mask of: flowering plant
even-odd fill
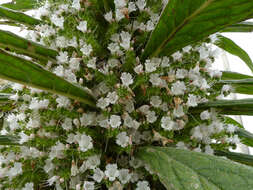
[[[16,190],[50,189],[63,190],[87,190],[102,189],[117,190],[128,189],[145,190],[156,189],[195,190],[238,189],[249,190],[253,188],[253,168],[216,156],[226,156],[230,159],[248,165],[252,165],[252,157],[228,151],[241,142],[252,147],[252,134],[242,129],[239,123],[224,115],[252,114],[252,100],[222,100],[232,92],[251,94],[252,77],[213,69],[212,64],[219,55],[219,47],[242,58],[251,69],[253,64],[246,53],[230,40],[216,33],[230,31],[246,31],[253,26],[249,23],[237,23],[252,17],[253,3],[246,0],[201,0],[195,1],[183,0],[49,0],[39,3],[33,0],[17,1],[0,6],[0,17],[5,19],[3,24],[12,24],[25,28],[28,32],[26,39],[6,31],[0,30],[0,77],[11,82],[5,82],[1,85],[0,104],[3,119],[0,140],[0,183],[1,189]],[[24,10],[36,8],[34,18],[12,9]]]

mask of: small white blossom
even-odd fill
[[[99,108],[104,109],[108,106],[109,106],[110,102],[111,101],[107,98],[102,98],[104,97],[100,98],[97,102],[97,104],[96,104]]]
[[[129,139],[131,138],[128,137],[126,132],[122,132],[118,134],[116,138],[116,143],[122,147],[127,147],[129,143]]]
[[[67,63],[69,58],[68,57],[68,52],[64,51],[66,52],[61,52],[60,51],[59,56],[56,57],[58,62],[61,63]]]
[[[153,84],[151,85],[158,86],[162,85],[163,81],[162,80],[159,76],[159,74],[155,73],[156,74],[151,74],[150,77],[149,81]]]
[[[78,58],[71,58],[69,62],[69,67],[73,70],[79,71],[80,67],[80,59]]]
[[[237,127],[235,125],[229,124],[228,125],[226,129],[227,132],[230,133],[234,133],[235,132]]]
[[[150,190],[149,184],[148,181],[140,181],[137,183],[137,187],[136,190]]]
[[[90,56],[90,55],[93,50],[91,45],[89,44],[84,43],[82,48],[79,50],[86,56]]]
[[[68,98],[61,96],[60,96],[56,99],[57,105],[58,108],[62,107],[67,108],[70,104],[70,100]]]
[[[51,20],[53,23],[54,24],[60,28],[63,29],[64,27],[64,17],[59,17],[58,15],[54,14],[50,17],[51,19]]]
[[[100,156],[99,155],[96,155],[88,157],[87,161],[86,162],[87,168],[89,169],[93,169],[93,170],[99,166],[100,164]]]
[[[172,55],[172,56],[174,60],[174,61],[178,61],[181,60],[182,57],[182,53],[178,51],[173,54]]]
[[[120,46],[124,48],[125,50],[129,50],[130,48],[131,34],[127,33],[129,32],[122,31],[120,34],[121,38],[121,41]]]
[[[157,119],[157,117],[154,111],[148,111],[146,117],[148,122],[150,123],[154,123]]]
[[[186,87],[184,82],[182,81],[178,81],[174,83],[173,82],[171,89],[172,94],[175,95],[183,95],[186,90]]]
[[[24,187],[23,186],[22,190],[34,190],[34,184],[32,183],[26,183]]]
[[[157,108],[161,106],[160,105],[162,104],[162,101],[159,96],[152,96],[150,100],[150,103],[152,106]]]
[[[186,69],[178,69],[176,73],[176,78],[179,79],[183,79],[187,76],[188,72]]]
[[[198,104],[198,97],[192,94],[189,94],[188,97],[187,106],[192,107],[196,107]]]
[[[129,169],[123,169],[119,170],[119,177],[118,177],[121,183],[124,184],[128,183],[129,182],[131,178],[131,174],[129,173]]]
[[[82,134],[79,140],[78,141],[79,146],[81,151],[84,152],[88,151],[88,150],[93,148],[92,138],[91,137],[86,135],[87,134]]]
[[[120,49],[119,45],[117,44],[119,43],[110,43],[107,48],[109,49],[112,54],[116,54]]]
[[[136,3],[136,4],[140,11],[143,11],[146,5],[146,0],[138,0]]]
[[[134,71],[138,74],[144,73],[143,72],[143,65],[140,64],[138,65],[134,68]]]
[[[85,181],[83,185],[83,190],[94,190],[95,188],[95,183],[93,183],[95,182]]]
[[[104,17],[108,22],[112,22],[113,21],[112,12],[112,11],[108,12],[104,15]]]
[[[119,171],[117,165],[118,164],[107,164],[106,167],[105,174],[107,178],[108,176],[109,180],[110,181],[114,181],[116,178],[117,177],[119,176]]]
[[[121,117],[116,115],[111,115],[109,122],[109,123],[112,128],[116,128],[120,126],[121,124]]]
[[[177,117],[181,117],[185,115],[183,108],[183,106],[179,105],[178,107],[174,108],[173,113],[174,116]]]
[[[84,33],[87,32],[87,21],[81,21],[77,27],[77,29]]]
[[[117,8],[116,11],[115,15],[116,13],[116,21],[118,21],[118,23],[121,19],[125,18],[125,16],[122,11],[122,10]]]
[[[128,5],[128,12],[130,13],[136,11],[136,7],[134,2],[129,2]]]
[[[211,116],[209,112],[208,111],[208,110],[201,112],[200,116],[201,120],[206,120],[210,119]]]
[[[128,86],[132,84],[133,82],[133,80],[131,75],[132,74],[128,73],[125,72],[121,74],[121,80],[124,86]]]
[[[114,0],[115,7],[118,8],[122,8],[126,6],[126,0]]]
[[[109,92],[107,95],[107,99],[110,104],[115,104],[119,98],[119,95],[118,97],[117,92]]]
[[[101,182],[105,175],[103,171],[98,168],[97,168],[93,170],[94,172],[93,177],[92,175],[93,180],[94,180],[99,183]]]
[[[80,0],[73,0],[72,5],[73,8],[77,10],[80,10],[81,9]]]
[[[162,116],[161,123],[161,127],[166,130],[173,130],[176,125],[177,124],[173,121],[172,121],[170,117],[166,116],[164,116],[163,118]]]

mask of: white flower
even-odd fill
[[[150,104],[154,107],[158,108],[162,103],[162,101],[159,96],[152,96],[150,100]]]
[[[87,21],[81,21],[77,27],[77,29],[83,32],[83,33],[87,32]]]
[[[23,186],[22,190],[34,190],[34,184],[32,183],[26,183],[24,187]]]
[[[85,181],[83,185],[83,190],[94,190],[95,188],[95,183],[93,182]]]
[[[54,24],[62,29],[64,28],[64,17],[59,17],[58,15],[54,14],[50,17],[51,19],[51,20],[53,23]]]
[[[107,100],[108,100],[110,104],[115,104],[117,101],[119,97],[118,98],[117,92],[109,92],[107,95]]]
[[[112,11],[108,12],[104,15],[104,17],[108,22],[112,22],[113,21],[112,12]]]
[[[40,109],[44,109],[48,108],[49,102],[50,101],[46,99],[42,100],[38,100],[37,98],[32,98],[32,100],[29,106],[29,109],[36,110]]]
[[[181,54],[178,50],[177,53],[176,51],[173,55],[172,53],[172,56],[174,60],[174,61],[178,61],[181,60],[182,56],[182,52]]]
[[[163,116],[161,120],[161,127],[166,130],[173,130],[176,125],[176,123],[175,122],[171,120],[171,118],[167,116]]]
[[[63,158],[64,156],[64,152],[63,152],[65,149],[65,145],[58,141],[55,146],[53,146],[52,145],[51,150],[49,154],[49,157],[52,161],[55,157],[58,158]]]
[[[98,168],[97,168],[93,170],[94,172],[93,177],[92,175],[93,180],[94,180],[99,183],[101,182],[105,175],[103,171]]]
[[[187,70],[183,69],[178,69],[176,73],[176,78],[179,79],[183,79],[187,76],[188,72]]]
[[[146,60],[145,65],[145,71],[148,73],[152,72],[156,70],[157,66],[158,65],[154,64],[156,63],[150,60]]]
[[[176,146],[178,149],[187,149],[187,147],[184,142],[181,141],[177,143]]]
[[[73,159],[72,161],[71,172],[71,176],[76,176],[79,172],[78,168],[75,162],[74,161]]]
[[[46,173],[48,173],[55,168],[55,165],[53,164],[51,159],[47,159],[46,161],[45,159],[45,164],[43,168]]]
[[[210,112],[209,114],[208,110],[201,112],[200,116],[201,120],[206,120],[210,119]]]
[[[150,77],[149,81],[151,82],[153,86],[158,86],[162,85],[163,81],[162,80],[159,76],[159,74],[155,73],[153,74],[151,74]]]
[[[124,48],[126,50],[130,49],[130,46],[131,34],[127,33],[129,32],[122,31],[120,34],[121,38],[122,43],[121,41],[120,46]]]
[[[73,47],[77,48],[78,46],[77,40],[75,36],[67,42],[69,44],[67,45]]]
[[[60,51],[59,56],[56,57],[58,62],[61,63],[67,63],[68,61],[68,52],[64,51],[65,52],[61,52]]]
[[[100,165],[100,156],[99,155],[96,155],[88,157],[87,161],[86,162],[87,168],[89,169],[93,169],[93,171],[96,167]]]
[[[121,74],[121,80],[124,86],[128,86],[132,84],[133,82],[133,80],[131,75],[132,74],[128,73],[125,72]]]
[[[129,182],[131,178],[131,174],[129,173],[129,169],[123,169],[119,170],[119,177],[118,177],[121,183],[124,184],[128,183]]]
[[[59,176],[52,176],[52,177],[47,180],[47,181],[50,187],[51,186],[59,179]]]
[[[60,96],[56,99],[57,105],[58,108],[62,107],[67,108],[70,104],[70,100],[68,98],[61,96]]]
[[[116,128],[120,126],[121,124],[121,117],[116,115],[111,115],[109,122],[109,123],[112,128]]]
[[[192,94],[189,94],[188,97],[187,106],[192,107],[196,107],[198,104],[198,97]]]
[[[150,190],[149,184],[148,181],[140,181],[137,183],[137,187],[136,190]]]
[[[97,104],[96,104],[99,108],[104,109],[108,106],[109,106],[110,103],[108,98],[102,98],[104,97],[100,98],[97,102]]]
[[[119,45],[117,44],[119,43],[110,43],[107,48],[109,49],[112,54],[113,54],[117,53],[120,49]]]
[[[146,5],[146,0],[138,0],[136,3],[136,4],[140,11],[143,11]]]
[[[115,7],[118,8],[122,8],[126,6],[126,0],[114,0]]]
[[[151,31],[154,30],[155,26],[153,22],[149,20],[146,25],[146,29],[147,31]]]
[[[69,65],[70,69],[74,70],[79,71],[80,67],[80,58],[71,58],[69,62]]]
[[[134,69],[134,71],[138,74],[144,73],[143,72],[143,66],[144,65],[141,64],[137,65]]]
[[[114,181],[116,178],[117,177],[119,176],[119,171],[117,165],[118,164],[107,164],[106,167],[105,174],[107,178],[108,176],[109,180],[110,181]]]
[[[79,140],[78,141],[79,146],[81,151],[84,152],[88,151],[88,150],[93,148],[92,138],[91,137],[86,135],[87,134],[82,134]]]
[[[121,10],[122,9],[116,9],[116,21],[120,21],[121,19],[125,18],[125,16]]]
[[[234,133],[235,132],[237,127],[236,126],[232,124],[228,124],[227,128],[226,129],[227,132],[230,133]]]
[[[229,92],[231,90],[231,86],[229,85],[223,85],[222,90],[222,92]]]
[[[54,69],[53,73],[60,77],[63,77],[65,72],[65,70],[63,66],[61,65],[60,65],[55,68]]]
[[[205,148],[205,153],[208,154],[213,155],[214,154],[214,150],[212,149],[210,145],[206,145]]]
[[[23,131],[19,133],[20,138],[19,143],[20,144],[22,144],[28,141],[29,141],[30,137],[27,135],[23,132]]]
[[[134,2],[129,2],[128,5],[128,13],[130,13],[134,11],[136,11],[136,7]]]
[[[192,48],[192,47],[193,46],[189,45],[187,46],[181,49],[184,51],[182,52],[189,53]]]
[[[174,108],[173,113],[174,116],[177,117],[181,117],[185,115],[183,108],[183,106],[179,105],[178,107]]]
[[[199,48],[200,60],[202,60],[208,58],[209,54],[209,52],[205,47],[201,47]]]
[[[161,64],[162,69],[163,68],[168,67],[170,66],[170,62],[169,58],[165,56],[166,57],[163,57]]]
[[[127,147],[129,143],[129,139],[131,138],[128,137],[126,132],[122,132],[118,134],[116,138],[116,143],[122,147]]]
[[[186,89],[185,83],[182,81],[178,81],[174,83],[173,82],[171,89],[172,94],[175,95],[183,95]]]
[[[157,117],[154,111],[148,111],[146,116],[148,123],[154,123],[157,119]]]
[[[89,56],[93,50],[91,45],[89,44],[84,43],[82,48],[80,50],[85,56]]]
[[[73,0],[72,7],[77,10],[80,10],[81,9],[80,0]]]
[[[16,162],[15,162],[13,167],[9,169],[8,174],[9,177],[11,178],[17,176],[17,175],[22,174],[23,170],[22,169],[22,163]]]

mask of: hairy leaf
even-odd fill
[[[5,135],[0,135],[0,145],[19,145],[18,141],[19,139],[19,138],[15,136]]]
[[[38,0],[12,0],[11,2],[7,3],[1,4],[1,6],[11,9],[15,10],[24,11],[30,10],[36,8],[38,4]]]
[[[173,148],[149,147],[145,147],[138,150],[137,157],[145,163],[151,171],[158,175],[159,178],[164,185],[168,190],[229,190],[233,189],[242,190],[251,190],[253,187],[253,168],[230,161],[222,158],[201,153],[184,150],[177,149]]]
[[[245,0],[174,0],[170,0],[164,10],[156,27],[152,33],[143,53],[142,59],[149,57],[169,55],[184,47],[188,45],[196,42],[203,39],[211,34],[215,33],[228,26],[232,24],[237,23],[244,20],[253,14],[253,1]]]
[[[250,79],[234,80],[225,80],[219,81],[219,84],[223,85],[226,84],[231,85],[233,89],[232,91],[236,93],[245,94],[253,95],[253,78],[248,78]]]
[[[224,80],[231,80],[244,79],[253,78],[253,76],[247,75],[246,75],[239,73],[227,71],[223,71],[222,74],[222,75],[221,79]]]
[[[216,45],[222,49],[223,49],[229,53],[238,57],[246,63],[246,64],[250,69],[253,73],[253,63],[251,59],[247,53],[246,51],[245,51],[234,42],[230,39],[220,35],[219,34],[218,39],[215,43],[215,45]]]
[[[20,12],[13,10],[0,6],[0,18],[4,18],[10,20],[26,25],[31,26],[39,24],[41,21],[32,17],[29,16],[21,12]]]
[[[253,30],[253,22],[239,22],[241,23],[234,24],[230,26],[227,27],[220,32],[252,32]]]
[[[189,110],[192,113],[198,113],[202,112],[202,111],[210,108],[214,108],[216,109],[218,113],[228,115],[253,115],[253,99],[241,99],[239,100],[220,100],[212,101],[200,104],[196,107]]]
[[[47,63],[49,59],[50,60],[55,59],[58,53],[57,51],[50,49],[39,44],[28,40],[10,32],[6,31],[0,30],[0,47],[9,49],[16,52],[17,53],[26,55],[41,61],[42,62]]]
[[[30,86],[44,90],[61,95],[77,100],[94,107],[95,105],[95,101],[92,95],[81,87],[73,84],[44,69],[39,65],[29,61],[16,56],[14,56],[0,49],[0,78],[1,78],[26,85]]]

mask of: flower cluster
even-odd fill
[[[213,148],[224,149],[233,146],[240,141],[234,133],[236,126],[223,124],[223,118],[218,115],[214,109],[203,110],[199,113],[189,112],[200,104],[226,96],[231,90],[230,86],[220,86],[214,85],[220,80],[221,72],[212,69],[212,63],[216,55],[216,51],[211,51],[211,43],[216,37],[212,36],[205,41],[186,47],[171,55],[143,60],[140,57],[148,37],[158,21],[163,8],[168,1],[157,0],[114,0],[114,8],[110,8],[110,2],[105,6],[105,10],[101,10],[101,0],[48,0],[37,12],[39,17],[45,21],[27,34],[30,39],[59,51],[59,55],[53,60],[49,61],[45,68],[68,81],[76,85],[82,86],[91,92],[97,100],[96,110],[86,106],[77,101],[25,86],[11,83],[4,90],[16,94],[12,97],[14,109],[6,114],[6,122],[0,134],[17,134],[20,138],[19,143],[23,146],[2,146],[0,150],[0,179],[1,189],[20,189],[24,190],[43,189],[54,186],[58,190],[68,189],[81,190],[108,189],[112,190],[133,189],[140,190],[163,189],[161,184],[150,170],[139,160],[133,156],[138,147],[150,145],[169,146],[213,154]]]

